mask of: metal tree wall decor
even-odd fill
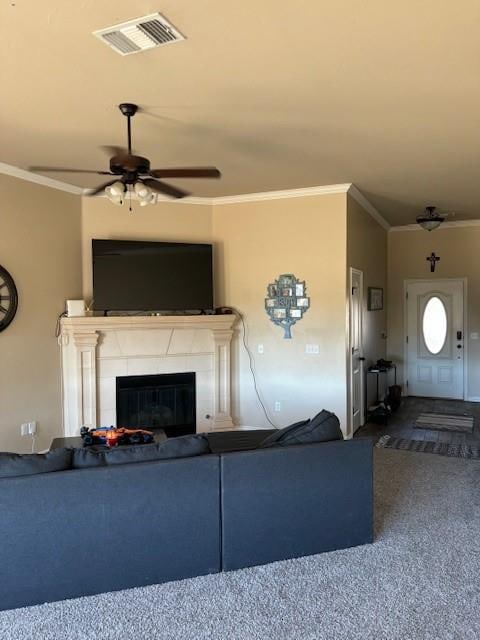
[[[300,281],[292,274],[282,274],[274,282],[269,284],[267,288],[267,293],[268,297],[265,300],[265,309],[271,320],[275,324],[284,328],[284,338],[291,339],[291,326],[301,319],[310,305],[310,299],[306,295],[306,288],[305,281]]]

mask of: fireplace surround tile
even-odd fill
[[[98,358],[97,363],[97,375],[99,379],[104,378],[109,378],[117,376],[127,376],[127,359],[117,358]]]
[[[171,339],[172,329],[150,331],[140,330],[116,331],[119,347],[122,355],[129,357],[144,356],[149,356],[154,354],[163,355],[167,353],[169,343]]]
[[[159,357],[146,357],[142,358],[136,357],[127,359],[127,375],[146,375],[160,373],[161,365],[163,359]]]

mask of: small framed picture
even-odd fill
[[[275,308],[274,311],[274,317],[277,319],[282,319],[286,318],[286,309],[284,308]]]
[[[282,289],[282,293],[281,295],[285,297],[288,297],[292,296],[292,288],[288,287],[286,287]]]
[[[266,306],[269,307],[274,307],[276,303],[276,301],[275,299],[267,298],[266,301]]]
[[[297,283],[295,287],[296,291],[295,290],[295,295],[298,297],[303,297],[304,295],[304,284],[302,283]]]
[[[268,288],[269,297],[276,297],[278,294],[277,288],[275,284],[270,284]]]
[[[299,307],[303,307],[308,308],[309,304],[309,299],[307,298],[297,298],[297,306]]]
[[[368,287],[368,304],[367,306],[368,310],[383,310],[383,288],[375,287]]]
[[[295,318],[300,318],[302,317],[302,313],[301,309],[297,309],[293,308],[289,310],[289,313],[290,317]]]

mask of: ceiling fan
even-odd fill
[[[115,179],[108,181],[89,191],[85,195],[94,197],[103,191],[112,202],[119,205],[123,205],[126,195],[133,191],[142,206],[156,202],[156,194],[160,193],[175,198],[182,198],[190,194],[186,191],[169,184],[159,179],[168,178],[221,178],[221,173],[216,167],[194,167],[151,169],[149,159],[132,154],[131,135],[131,119],[138,110],[138,106],[131,103],[121,103],[118,108],[127,119],[127,148],[111,146],[105,148],[114,155],[110,159],[110,171],[104,171],[73,169],[62,167],[32,166],[28,168],[32,171],[46,172],[91,173],[100,175],[115,176]]]

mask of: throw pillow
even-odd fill
[[[286,446],[296,444],[303,444],[323,442],[343,439],[343,435],[341,430],[339,421],[336,415],[326,410],[323,410],[310,420],[304,420],[293,424],[275,432],[266,438],[259,446],[263,448],[275,446]]]
[[[98,451],[91,451],[87,449],[75,449],[73,463],[73,468],[82,468],[98,466],[105,466],[179,458],[191,457],[209,453],[209,446],[206,437],[201,434],[194,434],[185,436],[170,438],[160,443],[130,446],[124,446]]]
[[[21,454],[5,452],[0,452],[0,478],[23,476],[67,470],[72,468],[72,449],[63,448],[56,449],[44,454]]]

